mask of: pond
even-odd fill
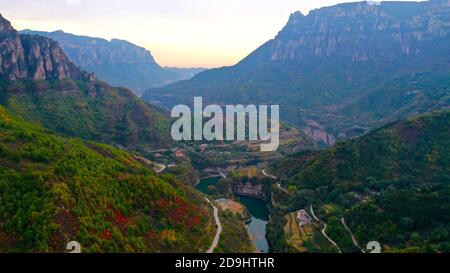
[[[248,210],[252,217],[250,221],[247,224],[248,233],[250,234],[253,239],[255,246],[259,252],[265,253],[269,253],[269,244],[266,238],[266,227],[269,220],[269,211],[266,203],[262,200],[257,199],[248,197],[240,196],[238,199]]]

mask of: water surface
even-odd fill
[[[269,211],[267,205],[264,201],[258,199],[247,197],[241,196],[238,198],[240,203],[244,205],[252,216],[251,220],[249,222],[247,227],[248,233],[252,236],[255,246],[257,250],[263,253],[269,253],[269,246],[268,242],[266,238],[266,230],[267,224],[269,220]]]
[[[208,187],[210,186],[214,186],[223,178],[220,176],[216,176],[218,177],[212,177],[203,179],[197,184],[196,188],[201,192],[205,194],[208,194]]]

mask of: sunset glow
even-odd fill
[[[215,67],[235,64],[266,41],[274,37],[286,23],[290,14],[299,10],[306,14],[312,9],[336,4],[343,1],[333,0],[276,0],[171,0],[167,1],[153,0],[64,0],[42,0],[38,1],[26,0],[0,0],[2,14],[12,21],[16,29],[28,29],[48,31],[59,29],[79,35],[85,35],[109,39],[114,38],[124,39],[149,49],[157,61],[163,66],[194,67]]]

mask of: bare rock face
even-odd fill
[[[81,79],[94,80],[95,76],[87,73],[81,70],[70,61],[56,42],[50,39],[33,35],[21,35],[11,26],[10,22],[0,15],[0,78],[7,80],[15,80],[22,79],[39,80],[58,79],[56,80],[69,79]]]
[[[302,131],[309,136],[314,139],[317,143],[322,144],[326,146],[330,146],[335,144],[336,142],[336,138],[332,135],[328,133],[327,132],[325,127],[316,122],[312,120],[308,120],[307,122],[306,120],[306,125],[302,127]]]
[[[380,62],[392,61],[397,59],[420,54],[423,49],[422,45],[437,37],[443,37],[450,34],[449,15],[450,5],[448,0],[433,0],[425,2],[411,2],[405,10],[403,3],[393,2],[384,2],[380,4],[363,2],[357,3],[342,4],[335,6],[311,11],[307,17],[299,12],[292,14],[287,25],[270,44],[270,61],[293,60],[305,61],[314,58],[320,59],[339,56],[350,60],[354,63],[371,61],[375,63]]]
[[[262,184],[252,185],[254,184],[248,183],[239,183],[234,186],[234,188],[233,192],[238,195],[246,196],[256,198],[264,198],[264,188]]]
[[[75,35],[61,30],[50,32],[27,30],[22,30],[19,34],[37,35],[57,41],[59,45],[70,60],[82,69],[94,73],[103,81],[105,81],[114,86],[123,86],[132,90],[139,95],[150,87],[162,86],[175,81],[192,77],[193,75],[185,78],[180,75],[185,70],[176,70],[166,69],[157,64],[150,51],[142,47],[133,44],[125,40],[113,39],[110,41],[105,39],[86,36]]]
[[[75,63],[84,69],[92,68],[96,66],[115,65],[138,65],[151,64],[159,67],[152,55],[151,52],[144,48],[133,44],[125,40],[113,39],[110,41],[104,39],[85,36],[80,36],[63,32],[65,31],[60,30],[52,32],[47,32],[28,30],[24,30],[19,33],[22,34],[37,35],[49,38],[58,42],[58,43],[70,59]]]
[[[28,77],[28,73],[27,66],[25,60],[24,51],[19,34],[14,30],[9,21],[0,16],[0,73],[3,78],[11,80],[15,80],[19,78],[24,78]]]

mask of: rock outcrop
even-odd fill
[[[53,32],[49,32],[29,30],[24,30],[19,33],[22,34],[37,35],[49,38],[58,42],[61,47],[70,59],[84,70],[95,73],[99,79],[105,81],[114,86],[121,86],[126,87],[132,90],[138,95],[149,88],[162,86],[180,80],[188,79],[203,70],[199,69],[187,69],[165,68],[161,67],[155,60],[149,50],[124,40],[116,39],[108,40],[100,38],[76,35],[59,30]]]
[[[11,26],[10,22],[0,15],[0,78],[7,80],[29,79],[30,80],[46,80],[55,79],[59,80],[66,79],[81,79],[94,80],[96,76],[83,71],[74,65],[67,57],[59,46],[57,42],[47,38],[34,35],[21,35]]]
[[[376,63],[381,62],[391,61],[411,55],[419,55],[424,49],[424,45],[437,37],[444,37],[450,33],[449,16],[450,3],[446,0],[436,0],[424,2],[410,2],[407,6],[398,2],[384,2],[380,4],[371,4],[366,2],[342,4],[331,7],[314,10],[307,17],[298,12],[292,14],[286,26],[269,45],[270,57],[272,61],[292,60],[307,61],[313,58],[326,58],[339,56],[344,57],[355,63],[371,61]]]
[[[247,183],[237,183],[233,185],[233,193],[237,195],[246,196],[261,199],[266,199],[265,191],[264,188],[263,184],[253,184],[249,182]]]

